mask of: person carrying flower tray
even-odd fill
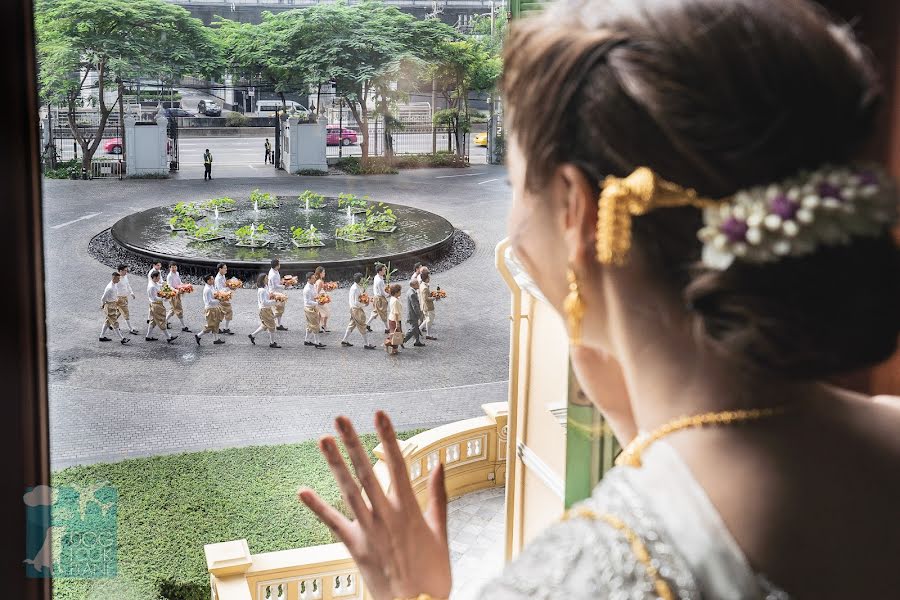
[[[325,281],[326,273],[324,267],[320,266],[315,268],[316,280],[315,287],[317,296],[327,295],[333,288],[332,284]],[[321,326],[320,333],[328,333],[331,331],[327,329],[328,322],[331,312],[331,308],[329,303],[324,304],[320,303],[319,308]]]
[[[101,298],[101,308],[104,312],[105,316],[104,324],[100,336],[99,341],[104,342],[112,341],[105,336],[108,330],[114,331],[119,338],[122,345],[127,344],[130,340],[122,335],[118,325],[119,313],[120,315],[117,293],[118,285],[120,282],[120,273],[117,271],[112,273],[111,280],[107,285]]]
[[[181,332],[192,332],[186,325],[184,319],[184,314],[182,302],[183,288],[183,284],[179,274],[177,264],[170,263],[166,281],[169,287],[177,292],[170,300],[170,309],[166,316],[167,321],[174,316],[180,321],[182,327]]]
[[[149,304],[150,320],[145,339],[147,341],[157,341],[157,339],[151,335],[155,326],[159,328],[165,335],[167,342],[170,344],[176,340],[178,336],[173,336],[167,331],[166,314],[163,302],[164,296],[162,292],[162,287],[160,283],[160,273],[154,270],[150,273],[147,293]]]
[[[384,324],[384,334],[389,333],[388,320],[388,301],[390,296],[385,287],[385,280],[386,266],[381,263],[376,263],[376,274],[373,280],[373,310],[367,322],[367,328],[376,318],[380,318]]]
[[[283,326],[282,322],[282,318],[286,308],[287,297],[285,288],[280,273],[280,263],[279,259],[275,258],[270,261],[271,268],[268,273],[267,280],[267,288],[269,292],[276,292],[284,295],[285,299],[284,301],[277,302],[273,309],[276,322],[276,329],[280,331],[288,331],[287,327]]]
[[[222,319],[222,313],[219,300],[215,298],[214,277],[211,273],[204,277],[205,287],[204,285],[203,296],[206,326],[200,333],[194,335],[197,345],[200,345],[202,336],[208,333],[213,333],[214,337],[214,344],[225,344],[224,340],[219,338],[219,325]]]
[[[315,284],[318,276],[313,272],[307,272],[307,282],[303,289],[304,309],[306,320],[306,332],[304,345],[309,346],[313,346],[319,349],[325,348],[325,344],[320,343],[318,335],[320,328],[320,317],[318,296],[315,289]]]
[[[425,333],[425,339],[435,341],[438,339],[432,335],[433,331],[433,324],[435,316],[435,306],[434,299],[431,294],[430,285],[430,273],[427,267],[423,267],[420,273],[421,284],[418,291],[420,303],[424,317],[422,324],[422,328]]]
[[[252,344],[256,346],[255,336],[264,330],[267,332],[270,342],[269,346],[272,348],[282,348],[275,341],[276,322],[273,310],[277,303],[278,296],[284,296],[278,292],[269,292],[267,285],[267,275],[263,273],[258,276],[257,283],[257,292],[260,326],[252,333],[248,335]]]
[[[351,287],[349,293],[350,321],[346,329],[344,337],[341,341],[341,345],[345,347],[350,347],[354,345],[347,340],[354,329],[358,329],[364,340],[364,349],[375,349],[375,346],[370,344],[367,337],[366,317],[365,316],[364,307],[368,302],[368,297],[364,295],[362,288],[360,284],[363,278],[362,273],[355,273],[353,277],[354,282]]]
[[[233,311],[231,301],[222,300],[220,303],[220,309],[222,312],[222,322],[224,326],[219,331],[228,335],[234,335],[230,328],[230,322],[233,317]],[[216,291],[220,291],[231,290],[227,283],[226,276],[228,269],[227,264],[220,262],[217,266],[217,273],[214,285]]]

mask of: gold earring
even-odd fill
[[[570,344],[573,346],[580,346],[582,339],[582,324],[584,313],[584,303],[579,291],[578,280],[574,271],[571,267],[567,269],[567,275],[569,292],[564,301],[564,310]]]

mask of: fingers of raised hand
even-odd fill
[[[319,442],[319,447],[326,459],[329,467],[332,472],[346,502],[361,525],[367,526],[371,521],[371,514],[362,497],[358,486],[339,451],[335,439],[329,436],[323,436]]]
[[[342,514],[319,497],[315,492],[308,488],[301,488],[298,492],[298,498],[311,510],[316,514],[318,518],[330,528],[343,542],[349,546],[348,541],[351,524],[349,520]]]
[[[392,423],[387,415],[381,411],[377,411],[375,419],[376,428],[379,439],[382,443],[390,473],[392,484],[391,488],[404,503],[415,502],[415,498],[405,462]]]
[[[439,463],[433,471],[429,480],[429,498],[425,516],[426,521],[433,531],[438,534],[445,543],[447,539],[447,497],[444,474],[444,465]]]
[[[359,440],[358,436],[349,419],[341,415],[335,422],[336,429],[339,433],[353,464],[357,477],[365,492],[372,507],[373,512],[386,518],[388,505],[384,492],[374,472],[368,455]]]

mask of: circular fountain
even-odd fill
[[[166,263],[177,262],[181,271],[202,273],[225,261],[233,271],[254,272],[268,269],[271,259],[278,257],[283,271],[306,271],[320,265],[338,273],[367,272],[375,261],[400,265],[415,261],[431,262],[439,258],[453,241],[454,228],[450,222],[434,213],[398,204],[368,202],[374,211],[391,210],[396,219],[392,227],[371,228],[367,231],[335,232],[340,228],[366,222],[364,208],[339,205],[339,198],[320,196],[318,209],[296,196],[278,196],[273,208],[264,208],[256,202],[238,200],[232,209],[212,208],[197,216],[197,223],[217,231],[214,240],[202,241],[183,230],[177,230],[169,223],[174,214],[172,206],[163,206],[131,214],[117,221],[110,230],[115,242],[130,252]],[[299,243],[293,232],[297,227],[308,231],[312,225],[316,228],[317,244]],[[240,239],[234,232],[244,226],[252,226],[249,238]],[[262,235],[256,233],[259,224],[266,230]]]

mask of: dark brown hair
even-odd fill
[[[567,0],[553,5],[545,13],[515,24],[506,45],[503,87],[507,104],[506,123],[527,161],[526,186],[538,190],[562,163],[576,164],[598,186],[606,175],[625,176],[638,166],[648,166],[661,176],[711,197],[727,197],[742,188],[776,181],[802,169],[853,159],[873,127],[880,91],[866,55],[847,29],[836,26],[820,8],[804,0]],[[900,253],[886,230],[882,237],[819,250],[811,256],[757,266],[737,262],[724,272],[698,267],[701,246],[696,237],[702,217],[696,208],[660,209],[634,220],[635,244],[655,275],[671,284],[695,315],[699,331],[717,348],[766,373],[792,378],[816,378],[884,361],[895,350],[900,329]]]

